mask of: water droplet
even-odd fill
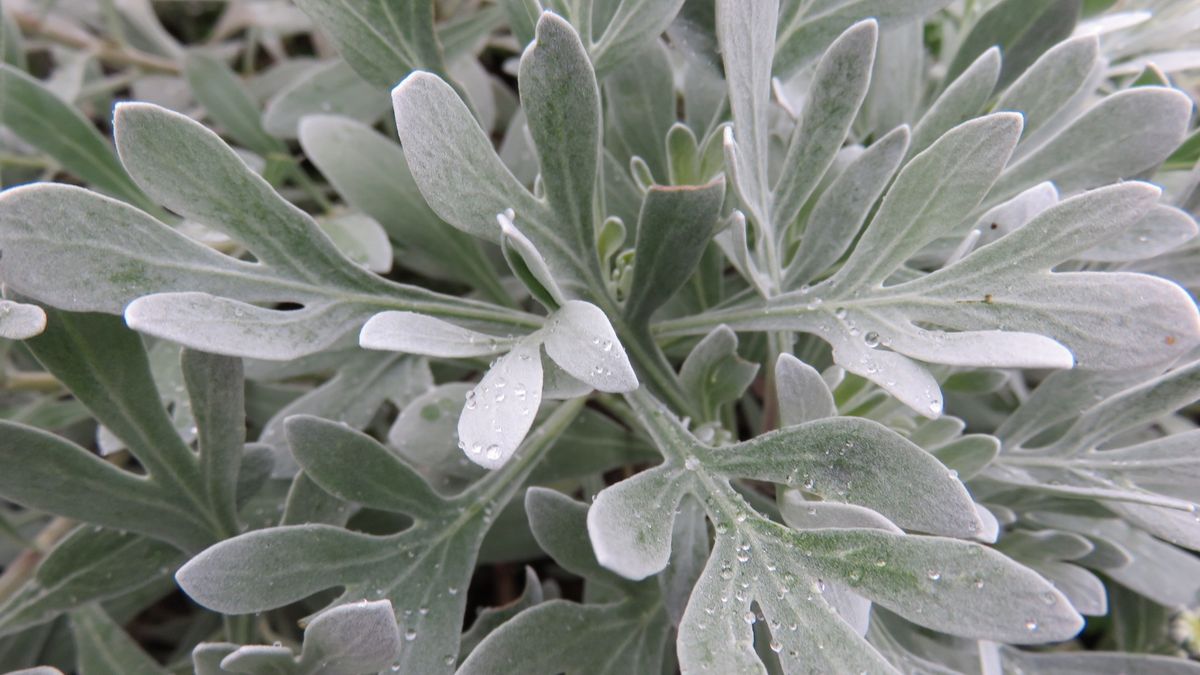
[[[940,413],[942,408],[942,404],[940,399],[932,399],[928,406],[930,411],[934,413]]]
[[[886,560],[885,560],[881,558],[875,561],[875,566],[881,568],[886,566],[887,564]]]
[[[723,565],[721,569],[720,574],[721,578],[725,580],[729,580],[733,578],[734,574],[732,567],[728,565]]]
[[[419,614],[423,616],[427,614],[428,614],[429,609],[428,608],[423,606],[418,609]]]
[[[747,611],[743,616],[743,620],[748,624],[754,624],[757,618],[753,611]]]
[[[772,639],[769,645],[770,648],[773,652],[778,653],[782,651],[782,644],[778,640]]]
[[[834,315],[839,319],[845,319],[847,315],[847,310],[843,307],[839,307],[835,309]]]
[[[487,459],[495,461],[500,459],[501,455],[501,451],[498,445],[492,444],[487,447],[485,455]]]
[[[472,389],[466,393],[466,403],[465,405],[467,409],[475,409],[477,405],[477,397],[476,390]]]
[[[474,443],[470,448],[470,452],[475,455],[479,455],[482,451],[482,445],[478,443]]]
[[[864,343],[870,348],[875,348],[879,346],[881,340],[879,334],[874,331],[868,331],[863,336]]]
[[[690,471],[694,471],[698,469],[700,465],[699,460],[695,457],[688,457],[684,463],[686,469]]]
[[[458,588],[454,586],[450,586],[446,589],[449,594],[449,595],[453,596],[457,595],[458,591]]]
[[[978,578],[974,580],[974,585],[976,589],[982,589],[984,586],[984,581]]]
[[[1047,592],[1043,594],[1043,601],[1048,605],[1052,605],[1056,604],[1057,600],[1057,595],[1052,592]]]
[[[244,316],[245,312],[243,308],[239,307],[234,307],[234,317],[240,318]]]
[[[413,641],[417,636],[417,631],[413,628],[406,629],[405,636],[404,636],[406,641]]]
[[[932,581],[939,581],[941,578],[941,573],[936,570],[929,570],[927,574],[928,578]]]
[[[815,481],[812,477],[807,477],[803,483],[803,487],[808,490],[812,490],[815,486]]]
[[[445,665],[450,666],[454,665],[455,661],[455,656],[447,654],[449,655],[444,656],[443,661]]]

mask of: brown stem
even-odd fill
[[[118,46],[83,33],[71,33],[50,25],[40,17],[26,11],[12,10],[12,17],[23,32],[41,37],[61,45],[94,52],[101,61],[118,66],[134,66],[153,73],[177,75],[181,73],[180,67],[171,60],[128,47]]]
[[[36,537],[32,546],[19,554],[0,576],[0,604],[18,590],[33,573],[39,563],[53,546],[76,526],[75,521],[62,517],[54,517]]]
[[[0,384],[4,389],[11,390],[45,392],[53,392],[63,387],[59,380],[49,373],[36,371],[28,372],[17,371],[0,376]]]

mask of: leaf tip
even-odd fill
[[[358,343],[362,349],[391,351],[393,342],[391,326],[393,322],[399,319],[403,312],[391,311],[384,311],[371,316],[363,325],[359,332]]]
[[[1024,114],[1020,112],[1008,111],[1004,111],[991,114],[982,119],[992,120],[997,126],[1000,133],[1013,136],[1014,140],[1019,137],[1023,129],[1025,121]]]
[[[440,86],[447,86],[441,78],[432,72],[423,70],[415,70],[398,83],[391,91],[392,100],[398,116],[401,105],[409,103],[410,97],[419,96],[421,89],[436,88]]]
[[[652,563],[646,565],[647,561],[643,556],[629,555],[620,548],[610,545],[609,539],[611,534],[608,530],[610,524],[602,521],[606,511],[601,507],[597,508],[605,492],[601,492],[596,501],[587,513],[587,529],[597,561],[605,568],[614,572],[625,578],[635,581],[644,579],[660,571],[665,566],[659,566]]]
[[[879,25],[877,20],[873,16],[859,21],[849,27],[838,40],[854,37],[855,38],[864,38],[868,40],[873,44],[877,41],[879,30]]]

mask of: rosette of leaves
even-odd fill
[[[1151,2],[1134,8],[1070,1],[557,1],[298,0],[298,8],[231,2],[202,48],[163,28],[160,6],[119,2],[106,14],[69,3],[34,23],[22,3],[1,28],[1,134],[0,179],[29,183],[0,194],[0,335],[26,345],[2,350],[22,406],[4,411],[0,496],[53,519],[43,533],[63,540],[0,582],[0,657],[94,672],[657,672],[1196,672],[1177,633],[1198,599],[1194,378],[1200,321],[1193,299],[1199,181],[1187,72],[1195,12]],[[119,627],[177,586],[196,602],[163,667]],[[571,581],[564,599],[527,572],[525,595],[466,624],[495,564],[549,558],[541,577]],[[76,41],[46,82],[30,76],[20,31]],[[84,113],[128,84],[138,99],[115,107],[112,148]],[[1108,614],[1085,642],[1073,641],[1088,617]],[[34,182],[37,166],[83,185]],[[120,37],[93,43],[79,36],[121,25]],[[1026,650],[1025,645],[1057,642],[1101,650]],[[94,438],[96,421],[103,460],[71,440]]]

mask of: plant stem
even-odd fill
[[[41,531],[34,540],[32,546],[21,552],[4,571],[0,576],[0,605],[14,593],[32,576],[38,565],[53,546],[77,526],[75,521],[62,517],[54,517]]]
[[[63,388],[62,383],[50,373],[42,372],[27,372],[20,371],[7,373],[0,381],[4,388],[11,391],[53,392]]]
[[[113,66],[133,66],[152,73],[176,75],[181,74],[181,68],[173,61],[126,46],[119,46],[81,32],[68,32],[50,24],[42,18],[21,10],[13,10],[10,15],[23,32],[41,37],[61,45],[95,53],[100,60]]]
[[[224,632],[227,640],[236,644],[252,644],[255,640],[257,634],[254,615],[223,615]]]
[[[11,166],[24,167],[43,169],[51,165],[46,159],[38,157],[28,157],[7,153],[0,153],[0,164]]]

